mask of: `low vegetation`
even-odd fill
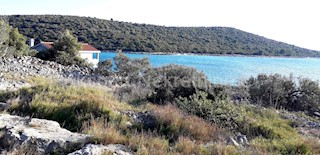
[[[65,81],[49,81],[43,78],[29,78],[28,80],[33,86],[29,88],[23,88],[17,91],[0,93],[0,101],[9,103],[10,105],[6,112],[21,115],[26,115],[58,121],[64,127],[71,130],[86,133],[92,135],[91,142],[102,144],[124,144],[133,150],[137,154],[270,154],[318,154],[320,149],[315,140],[299,135],[292,125],[292,121],[283,119],[273,108],[264,108],[246,103],[239,103],[235,104],[228,100],[219,98],[211,99],[208,96],[208,92],[198,91],[194,94],[188,97],[177,97],[172,104],[163,104],[159,105],[151,103],[133,105],[115,100],[110,93],[113,92],[109,88]],[[248,136],[250,143],[245,149],[238,147],[224,144],[224,138],[232,134],[239,132]],[[145,126],[140,122],[136,122],[130,117],[129,117],[118,112],[131,111],[136,113],[145,111],[149,111],[148,115],[150,116],[148,121],[152,121],[152,126]],[[129,121],[133,125],[128,125]]]
[[[192,68],[175,65],[169,65],[155,68],[151,67],[148,59],[130,59],[119,51],[114,59],[115,67],[110,59],[100,63],[96,73],[101,75],[114,77],[115,81],[114,90],[101,85],[83,83],[78,81],[54,80],[38,77],[30,77],[25,80],[33,86],[13,91],[0,92],[0,102],[5,102],[10,105],[4,110],[11,114],[41,118],[58,121],[62,127],[72,131],[84,133],[91,135],[91,142],[99,144],[122,144],[127,146],[137,154],[245,154],[320,154],[319,139],[302,135],[298,132],[294,121],[283,118],[280,111],[300,113],[306,118],[312,117],[314,112],[319,112],[319,106],[320,90],[318,82],[307,79],[297,79],[276,75],[260,75],[250,78],[237,86],[225,86],[211,84],[203,73],[199,72]],[[249,144],[229,145],[225,143],[226,138],[238,134],[245,134],[249,140]],[[143,115],[143,120],[137,120],[138,115]]]
[[[319,90],[320,88],[318,82],[307,79],[296,79],[292,77],[286,77],[275,74],[273,75],[265,75],[261,74],[256,77],[252,77],[242,83],[238,86],[227,86],[213,85],[209,83],[205,85],[194,85],[194,77],[199,78],[206,82],[207,80],[204,75],[190,68],[174,65],[168,65],[143,72],[143,75],[148,76],[157,75],[150,79],[159,79],[156,84],[156,87],[149,86],[141,87],[141,83],[130,83],[130,87],[124,85],[121,93],[127,91],[131,98],[135,98],[133,105],[137,102],[143,100],[162,105],[166,105],[160,110],[156,110],[156,117],[160,125],[154,127],[158,133],[161,133],[168,138],[166,132],[171,133],[170,140],[175,141],[180,139],[189,144],[188,140],[204,141],[205,139],[200,140],[191,135],[196,131],[188,131],[188,128],[183,128],[185,123],[193,124],[187,121],[193,118],[176,116],[174,110],[173,106],[182,110],[177,110],[183,113],[197,116],[213,124],[219,133],[228,133],[219,130],[219,127],[223,128],[230,132],[239,132],[248,136],[251,141],[250,147],[251,153],[268,153],[272,152],[278,154],[310,154],[319,153],[317,145],[313,145],[314,140],[300,135],[294,127],[294,122],[282,118],[277,111],[283,109],[298,112],[304,112],[312,117],[314,112],[319,111]],[[187,80],[187,85],[178,85],[181,83],[175,83],[174,78],[179,79],[176,81]],[[141,92],[153,92],[136,96],[133,90],[137,89]],[[187,130],[190,135],[183,135]],[[179,122],[182,117],[184,123]],[[209,127],[204,131],[210,131]],[[203,137],[210,137],[209,134]],[[115,91],[116,95],[120,91]],[[171,117],[175,118],[173,122]],[[118,72],[113,73],[118,75]],[[157,98],[152,98],[157,95]],[[137,73],[135,75],[142,75]]]

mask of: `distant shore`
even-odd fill
[[[270,58],[315,58],[319,59],[320,57],[309,57],[291,56],[275,56],[257,55],[251,55],[233,54],[219,54],[201,53],[175,53],[157,52],[133,52],[123,51],[123,53],[132,54],[138,54],[155,55],[181,55],[198,56],[222,56],[239,57],[253,57]],[[115,51],[102,51],[105,52],[110,52],[115,53]]]

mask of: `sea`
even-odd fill
[[[296,78],[311,78],[309,79],[320,81],[320,58],[294,58],[272,57],[258,57],[236,56],[217,56],[195,55],[186,55],[182,54],[170,55],[139,54],[132,54],[126,53],[126,55],[131,58],[140,58],[147,57],[153,67],[157,67],[166,65],[171,64],[175,64],[187,66],[192,67],[204,73],[212,83],[219,84],[224,84],[235,85],[251,77],[262,73],[267,74],[275,74],[275,73],[287,76],[291,75]],[[115,56],[115,52],[102,52],[100,55],[100,61],[107,59],[111,59]]]

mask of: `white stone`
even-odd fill
[[[80,150],[74,152],[67,155],[101,155],[101,154],[109,152],[114,154],[115,155],[133,155],[133,154],[129,149],[122,145],[118,144],[111,144],[106,146],[102,145],[98,145],[88,144]]]
[[[10,150],[17,147],[26,147],[33,150],[41,154],[58,153],[65,153],[66,151],[78,149],[86,143],[89,137],[88,135],[73,133],[67,130],[60,127],[59,123],[52,121],[42,119],[38,119],[25,117],[14,116],[7,114],[0,114],[0,131],[4,134],[0,140],[0,145],[5,148],[0,148]]]

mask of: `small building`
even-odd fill
[[[102,51],[100,51],[89,44],[87,43],[81,43],[82,47],[80,51],[79,50],[80,56],[80,57],[84,59],[89,63],[93,64],[94,67],[98,67],[97,66],[99,62],[99,56],[101,52]],[[32,49],[34,49],[40,52],[52,48],[53,44],[53,42],[40,42],[40,43],[32,47]],[[32,43],[29,44],[32,45]]]

